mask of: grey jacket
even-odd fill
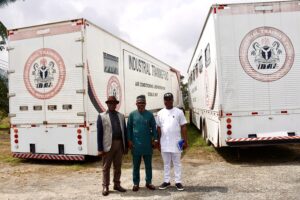
[[[110,151],[112,143],[112,127],[109,115],[109,113],[108,111],[98,115],[97,126],[97,137],[98,147],[98,151],[102,151],[106,152]],[[126,128],[124,115],[118,112],[117,112],[121,127],[122,133],[123,149],[125,153],[128,149]]]

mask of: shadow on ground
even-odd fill
[[[290,144],[288,145],[265,146],[257,147],[229,147],[217,149],[218,154],[225,160],[230,163],[236,164],[240,164],[242,163],[256,165],[256,164],[263,165],[269,165],[289,163],[289,164],[293,163],[298,164],[300,163],[300,144]]]
[[[181,192],[176,190],[175,186],[171,186],[165,190],[161,190],[157,189],[155,191],[151,191],[143,187],[137,192],[133,192],[132,190],[129,190],[121,195],[123,197],[141,197],[160,196],[164,197],[167,196],[171,196],[173,192]],[[195,193],[204,192],[202,193],[215,192],[226,193],[228,192],[228,188],[227,187],[217,186],[185,186],[185,190],[184,191],[190,193],[188,194],[195,192]],[[113,193],[117,193],[114,191],[110,192]]]

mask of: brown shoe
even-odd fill
[[[132,191],[137,192],[139,189],[139,185],[134,185]]]
[[[154,185],[152,184],[146,184],[146,187],[151,190],[155,190],[156,189]]]
[[[113,189],[120,192],[126,192],[126,189],[125,189],[119,185],[116,186],[115,185]]]
[[[104,186],[102,191],[102,195],[105,196],[109,195],[109,188]]]

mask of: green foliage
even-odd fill
[[[185,110],[186,109],[190,108],[189,107],[188,96],[188,85],[187,83],[183,83],[184,76],[181,76],[180,88],[181,88],[183,100]]]
[[[9,110],[9,103],[7,95],[8,91],[7,80],[7,78],[0,76],[0,112],[4,114],[6,116],[8,114]]]
[[[4,50],[5,49],[4,45],[6,44],[7,34],[7,30],[4,24],[0,21],[0,38],[1,36],[0,45],[0,51]],[[15,0],[0,0],[0,8],[2,8],[6,6],[10,3],[13,3],[17,1]]]
[[[4,115],[0,112],[0,129],[9,129],[10,128],[10,124],[9,119],[8,117],[4,117],[6,116]]]
[[[16,0],[0,0],[0,8],[1,8],[8,5],[10,3],[16,2]]]
[[[3,23],[0,21],[0,51],[1,51],[5,49],[4,45],[6,44],[7,32],[7,30]]]

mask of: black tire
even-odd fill
[[[199,126],[200,128],[199,129],[200,135],[204,136],[203,135],[203,128],[202,117],[200,117],[200,121],[199,124],[200,122]]]
[[[211,144],[210,140],[208,138],[208,133],[206,124],[204,122],[203,129],[203,139],[204,139],[207,146],[210,146]]]
[[[192,110],[190,108],[189,113],[189,122],[192,126],[193,125],[192,116]]]

